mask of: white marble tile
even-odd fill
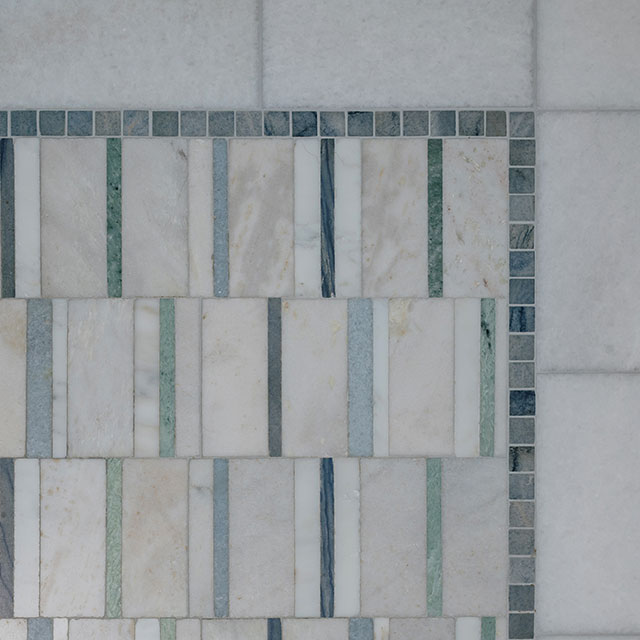
[[[11,107],[95,107],[130,108],[134,105],[152,105],[156,108],[196,107],[254,107],[259,105],[258,13],[256,0],[238,0],[229,11],[227,5],[199,0],[186,4],[180,0],[170,0],[159,6],[151,0],[141,0],[133,4],[120,0],[109,6],[87,0],[82,0],[72,7],[63,0],[52,0],[44,13],[38,0],[30,0],[22,6],[8,6],[3,18],[14,27],[5,37],[6,52],[11,52],[10,63],[3,64],[0,82],[0,95],[11,96]],[[42,43],[36,49],[30,45],[34,42]]]
[[[533,97],[532,70],[533,46],[533,3],[529,0],[514,3],[507,0],[494,0],[471,6],[465,0],[452,0],[448,2],[399,0],[391,4],[383,0],[342,2],[332,0],[322,5],[301,5],[293,0],[268,0],[264,7],[264,100],[267,107],[286,105],[343,108],[347,106],[397,107],[399,99],[403,105],[423,108],[425,104],[470,106],[531,104]]]
[[[500,617],[496,617],[496,640],[508,640],[508,624],[506,615]]]
[[[389,301],[389,450],[391,455],[426,455],[435,456],[452,454],[454,449],[453,416],[454,404],[454,305],[452,300],[424,299],[394,299]]]
[[[536,541],[537,555],[536,578],[536,635],[555,635],[640,634],[637,599],[640,588],[640,557],[637,552],[636,532],[640,526],[640,478],[636,472],[636,460],[640,437],[637,427],[637,416],[640,409],[640,376],[628,375],[539,375],[536,445],[537,483]]]
[[[294,239],[293,167],[293,143],[288,140],[232,140],[229,144],[229,166],[228,175],[229,185],[228,208],[229,240],[229,295],[234,296],[261,296],[279,297],[293,295],[294,285],[293,247]]]
[[[538,105],[547,108],[638,108],[640,104],[640,88],[636,62],[638,37],[640,33],[640,8],[635,0],[619,0],[613,3],[606,0],[543,0],[538,3],[537,28],[537,61]]]
[[[347,411],[347,300],[288,300],[283,303],[282,312],[282,436],[283,456],[334,456],[347,455],[348,442]]]
[[[334,581],[335,589],[334,616],[339,617],[358,617],[360,609],[360,483],[359,460],[350,458],[337,458],[333,460],[334,470],[334,522],[335,540]]]
[[[193,139],[188,141],[188,233],[189,255],[189,295],[206,297],[213,295],[213,160],[212,141],[204,139]]]
[[[53,636],[52,640],[69,640],[69,620],[66,618],[55,618],[53,621]]]
[[[504,615],[507,601],[508,558],[507,553],[507,476],[504,459],[487,457],[460,459],[449,458],[443,460],[442,467],[443,611],[444,616],[489,616]]]
[[[23,619],[0,619],[0,634],[3,640],[27,640],[27,620]]]
[[[70,456],[129,456],[133,454],[133,300],[69,300],[68,313],[68,445]]]
[[[158,619],[138,619],[135,623],[135,640],[161,640],[160,635],[160,627]]]
[[[177,456],[196,456],[200,454],[201,446],[201,300],[178,298],[175,302],[175,401],[176,423],[175,443]]]
[[[640,230],[637,221],[640,186],[631,167],[635,164],[640,143],[640,113],[558,113],[542,113],[538,120],[538,206],[536,230],[537,238],[537,358],[539,371],[640,371],[640,328],[634,317],[640,310],[636,293],[640,272],[640,263],[631,248],[640,242]]]
[[[267,376],[267,304],[265,299],[210,299],[203,301],[203,351],[202,392],[203,454],[217,456],[268,455]]]
[[[213,519],[213,465],[211,460],[205,460],[191,459],[189,465],[189,615],[201,617],[213,617],[214,613]]]
[[[35,459],[16,459],[14,465],[15,480],[14,499],[14,616],[39,617],[39,593],[40,535],[40,472],[39,461]]]
[[[480,640],[481,636],[481,618],[477,617],[461,617],[456,619],[455,624],[455,636],[456,640]]]
[[[508,432],[508,388],[508,343],[509,339],[508,326],[508,306],[505,299],[497,299],[495,306],[496,329],[495,334],[495,404],[494,427],[494,456],[505,456],[507,452]]]
[[[361,466],[361,615],[425,616],[426,612],[426,467],[424,459],[363,459]]]
[[[362,180],[361,153],[361,140],[337,138],[335,142],[335,209],[334,213],[335,223],[335,284],[337,297],[358,297],[362,295],[362,242],[361,219],[361,184]]]
[[[124,461],[123,469],[122,576],[122,611],[125,616],[136,617],[148,615],[185,617],[187,610],[187,512],[188,476],[186,460],[164,459],[158,460],[129,459]]]
[[[176,640],[201,640],[201,619],[181,619],[176,621]]]
[[[106,168],[106,140],[98,139],[42,139],[40,150],[41,188],[41,209],[42,295],[49,297],[103,297],[107,295],[107,279]]]
[[[282,636],[288,640],[348,640],[348,619],[286,619],[282,621]]]
[[[189,263],[188,248],[188,198],[187,141],[183,139],[138,139],[124,138],[122,142],[122,290],[124,296],[182,296],[188,294]]]
[[[456,636],[455,631],[456,621],[450,618],[395,618],[391,618],[389,640],[414,640],[417,638],[427,638],[431,640],[459,640]]]
[[[134,620],[108,620],[86,619],[76,619],[70,621],[69,628],[69,640],[134,640]]]
[[[367,297],[427,296],[427,148],[425,140],[363,140],[362,145],[362,265],[363,295]]]
[[[67,349],[68,317],[67,300],[55,299],[52,302],[52,438],[52,454],[54,458],[62,458],[67,456]]]
[[[389,454],[389,321],[389,310],[388,299],[373,299],[373,400],[374,404],[373,413],[373,447],[375,456],[385,456]]]
[[[36,138],[16,138],[14,142],[14,179],[15,205],[15,296],[20,297],[41,297],[41,287],[40,244],[41,240],[40,225],[40,140]]]
[[[202,620],[202,640],[264,640],[267,636],[267,620],[249,619],[243,620]]]
[[[320,141],[316,139],[297,139],[294,145],[294,195],[295,255],[294,263],[295,296],[310,298],[321,297],[321,205],[320,182]]]
[[[374,636],[373,640],[389,640],[390,636],[390,622],[389,618],[374,618]]]
[[[40,612],[43,617],[64,616],[102,617],[105,610],[105,593],[106,471],[104,460],[42,460],[41,465],[41,546],[40,569]]]
[[[442,170],[443,176],[443,292],[445,297],[505,297],[508,293],[508,147],[506,139],[448,139],[443,142]]]
[[[160,330],[159,323],[159,299],[136,299],[134,304],[134,452],[136,457],[159,457],[159,386],[160,374],[159,351]]]
[[[229,555],[230,583],[229,589],[230,615],[234,617],[252,616],[257,617],[281,617],[294,615],[294,501],[293,460],[275,459],[233,460],[229,462],[229,534],[231,543]]]
[[[20,457],[25,455],[26,423],[26,301],[3,299],[0,303],[0,363],[0,402],[2,406],[2,429],[0,429],[0,457]]]

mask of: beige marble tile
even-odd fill
[[[286,619],[282,621],[282,636],[288,640],[348,640],[348,619],[344,618],[340,619]]]
[[[253,619],[238,620],[202,620],[202,640],[264,640],[267,636],[267,620]]]
[[[109,620],[87,619],[75,619],[70,621],[69,628],[69,640],[134,640],[134,620]]]
[[[415,640],[419,638],[427,638],[430,640],[453,640],[456,638],[455,631],[455,622],[453,619],[439,618],[391,618],[390,625],[389,640]]]
[[[0,636],[5,640],[27,640],[27,619],[0,619]]]

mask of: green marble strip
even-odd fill
[[[160,377],[159,388],[159,419],[160,423],[159,444],[159,453],[161,457],[175,457],[175,300],[170,299],[159,299],[159,323],[160,333],[159,356]]]
[[[481,622],[481,640],[495,640],[496,634],[496,617],[482,617]]]
[[[481,456],[494,456],[495,394],[495,333],[496,329],[495,310],[495,299],[483,298],[481,302],[481,334],[480,357],[480,398],[479,447]]]
[[[122,297],[122,203],[121,199],[122,183],[122,165],[121,138],[108,138],[107,143],[107,281],[109,297]]]
[[[441,458],[432,458],[427,461],[427,615],[431,617],[442,615],[442,587],[443,583],[442,572],[442,544],[441,513]]]
[[[159,622],[160,622],[160,640],[176,640],[176,620],[173,618],[161,618]]]
[[[429,139],[428,144],[428,281],[429,297],[443,297],[443,176],[442,163],[443,143],[441,139]]]
[[[122,459],[107,459],[107,469],[106,524],[106,617],[111,618],[120,618],[122,614]]]

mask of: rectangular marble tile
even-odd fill
[[[148,619],[137,619],[135,622],[135,640],[162,640],[160,636],[160,621],[157,619]]]
[[[69,640],[134,640],[134,620],[109,620],[87,619],[75,619],[69,621]]]
[[[179,139],[123,139],[122,146],[122,274],[124,296],[183,296],[188,294],[189,263],[187,222],[188,218],[188,198],[187,141]]]
[[[458,139],[443,141],[443,292],[445,297],[506,297],[508,281],[508,254],[507,235],[508,213],[508,157],[507,140],[489,139],[477,140]]]
[[[234,460],[229,463],[229,536],[233,543],[230,548],[230,584],[229,589],[230,613],[231,617],[256,616],[278,617],[294,615],[294,514],[293,461],[282,459],[263,459],[259,460]]]
[[[264,619],[241,619],[237,620],[202,620],[202,640],[265,640],[267,637],[267,621]]]
[[[73,300],[69,302],[68,349],[68,443],[70,456],[129,456],[133,454],[133,300],[88,300]]]
[[[364,140],[362,144],[362,269],[363,295],[368,297],[427,296],[427,151],[425,142],[420,140]]]
[[[211,299],[203,301],[203,321],[202,328],[203,352],[202,389],[203,451],[205,455],[227,456],[248,455],[268,455],[267,376],[267,302],[263,299]]]
[[[176,636],[175,640],[201,640],[201,619],[181,619],[176,621]]]
[[[42,139],[41,144],[41,239],[42,261],[42,295],[49,297],[103,297],[107,296],[106,143],[105,139]]]
[[[229,144],[229,290],[230,296],[265,296],[278,297],[294,295],[293,235],[293,143],[288,140],[232,140]]]
[[[4,640],[27,640],[27,620],[23,619],[0,619],[0,634]]]
[[[389,640],[414,640],[417,638],[429,638],[429,640],[459,640],[455,632],[455,621],[450,618],[436,618],[432,619],[424,618],[392,618],[390,621]]]
[[[373,299],[373,448],[375,456],[386,456],[389,452],[389,305],[387,299]]]
[[[374,640],[389,640],[390,637],[389,632],[390,622],[389,618],[373,618],[374,626]]]
[[[67,453],[67,345],[68,323],[68,300],[57,299],[52,301],[52,454],[54,458],[66,457]]]
[[[0,360],[3,364],[0,368],[0,400],[3,412],[2,425],[0,432],[0,457],[20,457],[25,455],[26,430],[26,302],[22,300],[14,300],[2,299],[0,303]]]
[[[391,455],[447,455],[453,453],[454,447],[453,421],[454,417],[454,306],[452,300],[422,299],[391,299],[389,303],[389,451]]]
[[[442,528],[443,550],[443,612],[445,616],[492,616],[505,614],[508,567],[507,546],[507,499],[505,459],[495,458],[456,459],[443,459],[442,468]]]
[[[106,474],[104,460],[43,460],[41,464],[41,520],[40,613],[45,616],[75,616],[100,617],[104,615],[105,605],[105,517]]]
[[[426,614],[426,527],[427,523],[426,506],[426,468],[424,459],[361,459],[361,615],[422,616]]]
[[[184,617],[187,613],[187,507],[188,485],[187,461],[183,460],[160,459],[152,460],[130,459],[123,462],[123,525],[122,611],[125,616],[173,616]]]
[[[348,619],[294,619],[290,618],[282,621],[282,630],[283,638],[290,640],[348,640]]]
[[[283,454],[289,456],[347,456],[348,443],[347,406],[347,300],[288,300],[283,303],[282,320],[282,405],[283,409],[282,422]],[[302,377],[300,371],[306,371]]]

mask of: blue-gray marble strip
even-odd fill
[[[334,181],[334,159],[335,141],[331,139],[321,139],[321,284],[323,297],[335,297],[335,266],[334,243],[334,216],[335,204]]]
[[[0,459],[0,618],[9,618],[13,616],[13,590],[14,582],[13,577],[14,557],[14,459]]]
[[[213,494],[214,508],[214,613],[216,617],[227,617],[229,613],[229,472],[228,459],[219,458],[214,460],[214,490]]]
[[[50,299],[28,299],[27,304],[27,353],[26,426],[26,447],[27,457],[51,457],[52,453],[52,303]]]
[[[28,631],[27,640],[52,640],[53,636],[53,620],[50,618],[29,618],[27,622],[27,627]]]
[[[320,507],[321,551],[320,600],[322,617],[333,617],[334,613],[334,483],[333,458],[322,458],[320,469]]]
[[[213,225],[214,245],[214,293],[216,297],[229,297],[229,257],[228,234],[228,158],[227,141],[223,139],[213,139],[213,193],[214,221]]]
[[[348,300],[348,411],[349,433],[349,456],[373,456],[373,308],[371,299],[355,298]]]
[[[282,640],[282,635],[281,618],[269,618],[267,621],[267,640]]]
[[[14,185],[14,149],[13,138],[0,139],[0,234],[1,256],[1,287],[2,297],[15,297],[15,208]]]
[[[282,355],[281,298],[268,298],[268,443],[270,456],[282,456],[282,396],[281,392],[282,382]]]
[[[373,640],[374,636],[373,618],[351,618],[349,621],[349,640]]]

